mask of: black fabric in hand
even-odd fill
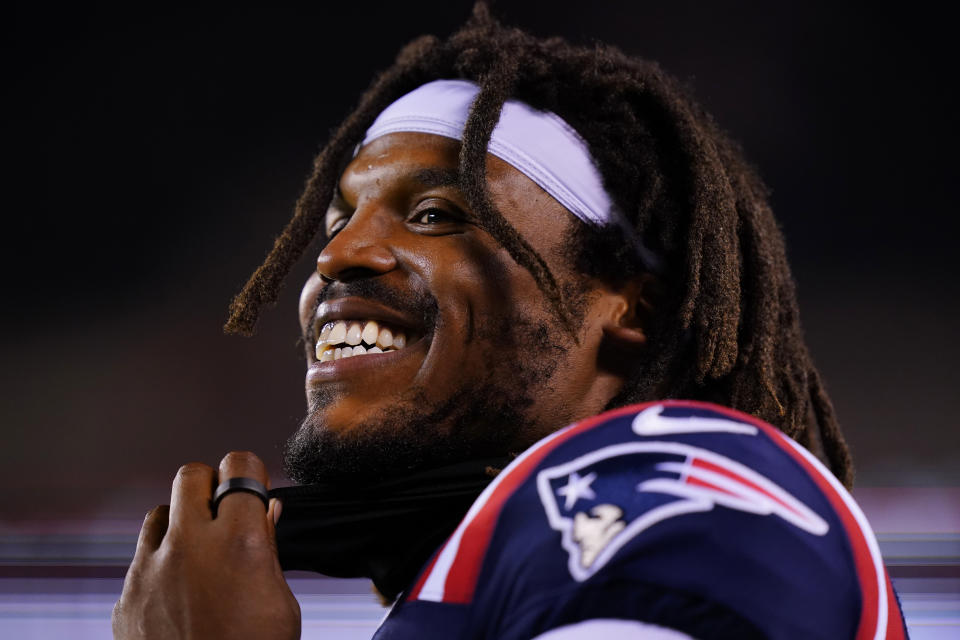
[[[270,496],[282,500],[282,511],[275,531],[280,563],[283,570],[308,570],[334,577],[368,577],[385,597],[392,600],[407,587],[430,556],[454,530],[475,500],[492,479],[490,468],[501,469],[508,463],[507,459],[471,461],[424,471],[405,476],[367,483],[341,480],[320,484],[287,487],[270,490]]]

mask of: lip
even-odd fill
[[[422,338],[402,349],[378,354],[368,354],[360,356],[322,362],[313,359],[307,368],[305,384],[308,388],[330,383],[355,375],[368,373],[376,376],[376,369],[402,367],[407,362],[415,359],[422,362],[427,348],[427,341]],[[419,368],[419,364],[412,363],[413,367]]]

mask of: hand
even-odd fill
[[[273,517],[278,503],[272,499],[266,514],[260,497],[246,492],[232,492],[222,499],[215,519],[209,506],[216,484],[233,477],[251,477],[269,487],[269,480],[263,463],[252,453],[231,452],[220,462],[219,473],[205,464],[193,463],[182,466],[174,480],[170,506],[159,506],[148,513],[141,529],[135,555],[125,579],[122,594],[113,611],[113,632],[116,639],[284,639],[300,638],[300,608],[284,578],[278,561]]]

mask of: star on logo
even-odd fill
[[[558,489],[557,493],[565,498],[564,508],[569,511],[580,498],[591,499],[595,499],[596,495],[590,486],[597,477],[596,473],[592,472],[581,478],[577,472],[572,472],[568,477],[568,481],[566,485]]]

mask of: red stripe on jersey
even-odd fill
[[[881,577],[878,577],[873,558],[865,535],[843,497],[813,464],[781,438],[788,438],[783,433],[763,421],[738,411],[706,403],[691,401],[664,401],[656,404],[667,406],[698,408],[727,415],[733,419],[751,424],[761,429],[774,442],[804,468],[830,502],[835,512],[843,524],[853,551],[854,561],[860,583],[863,602],[860,621],[857,629],[856,640],[872,640],[876,634],[879,617],[879,585]],[[887,580],[887,590],[892,589]],[[888,611],[891,606],[888,600]]]
[[[893,589],[891,581],[885,570],[885,578],[887,590],[888,614],[885,640],[906,640],[905,626],[896,595]]]
[[[718,492],[737,497],[737,495],[728,490],[698,478],[689,476],[685,480],[685,484],[707,488]]]
[[[795,508],[760,486],[741,475],[737,474],[730,470],[723,467],[699,458],[692,462],[692,466],[703,468],[718,473],[750,488],[762,494],[793,513],[806,519],[806,517]]]

